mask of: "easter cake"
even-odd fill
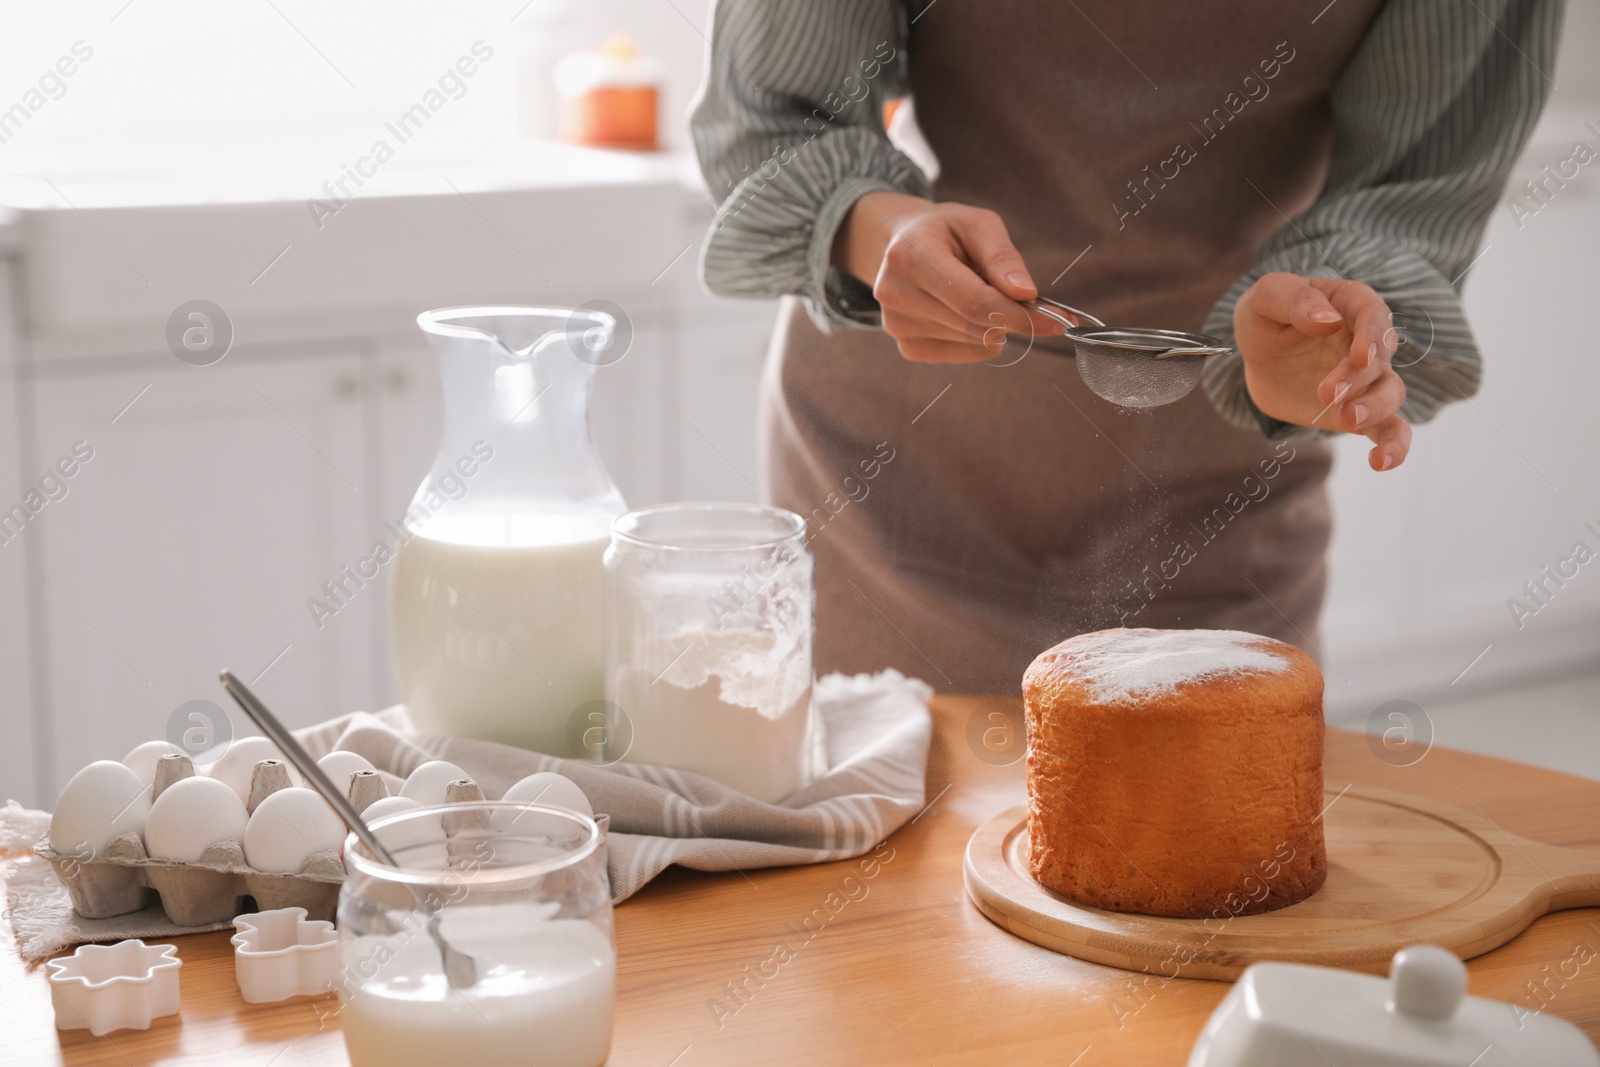
[[[1112,629],[1073,637],[1036,657],[1023,678],[1027,732],[1029,870],[1039,884],[1080,903],[1109,910],[1192,918],[1265,912],[1304,900],[1324,884],[1327,867],[1322,825],[1323,681],[1317,666],[1298,648],[1257,635],[1225,630]]]

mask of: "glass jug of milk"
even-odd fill
[[[586,705],[603,697],[603,559],[612,519],[627,509],[600,461],[589,427],[589,409],[595,370],[608,359],[615,321],[602,311],[482,306],[436,310],[417,317],[439,358],[445,412],[438,454],[404,519],[404,535],[392,567],[391,642],[401,696],[421,732],[496,741],[569,758],[568,726]]]

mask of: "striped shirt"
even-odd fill
[[[1471,396],[1481,382],[1482,360],[1461,306],[1460,289],[1477,253],[1488,218],[1548,96],[1564,0],[1389,0],[1328,94],[1336,136],[1324,188],[1310,209],[1281,227],[1209,313],[1205,330],[1231,343],[1235,302],[1256,279],[1272,271],[1364,281],[1386,299],[1407,342],[1393,363],[1408,389],[1400,414],[1412,423],[1430,420],[1446,402]],[[926,0],[716,0],[707,73],[690,125],[702,170],[720,205],[700,263],[705,284],[721,295],[763,298],[805,296],[815,318],[831,327],[880,325],[871,296],[829,264],[834,233],[860,195],[879,189],[931,197],[927,175],[889,142],[882,124],[882,104],[907,93],[909,24]],[[1238,352],[1209,360],[1202,385],[1219,414],[1231,424],[1279,436],[1302,431],[1263,417],[1248,397]]]

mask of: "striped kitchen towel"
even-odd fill
[[[701,775],[642,764],[620,763],[606,766],[549,756],[496,743],[416,734],[400,705],[375,713],[354,713],[295,733],[315,759],[335,750],[356,751],[394,783],[428,760],[447,760],[471,775],[489,799],[497,799],[516,781],[537,771],[556,771],[580,785],[597,813],[610,815],[609,872],[614,902],[626,899],[672,863],[703,871],[726,871],[831,861],[861,855],[917,814],[923,805],[931,723],[926,705],[933,692],[927,684],[890,670],[873,675],[828,675],[816,683],[813,700],[820,726],[819,773],[811,784],[778,804],[763,803]]]

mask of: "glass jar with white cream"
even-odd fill
[[[565,1067],[600,1067],[609,1055],[613,1030],[617,969],[603,824],[577,812],[531,804],[479,801],[405,811],[372,821],[371,828],[399,866],[382,863],[352,834],[345,843],[347,874],[338,905],[340,1023],[352,1067],[436,1067],[447,1064]],[[428,933],[428,912],[437,913],[442,942],[472,958],[476,980],[464,986],[451,983],[436,939]]]
[[[633,511],[615,520],[606,556],[606,692],[617,727],[609,733],[611,748],[597,757],[656,765],[704,775],[758,800],[777,804],[809,783],[814,771],[812,691],[813,565],[802,517],[778,508],[736,503],[685,503]]]

